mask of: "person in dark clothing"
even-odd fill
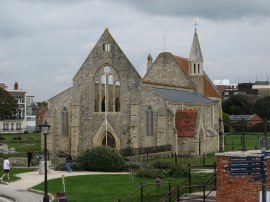
[[[32,154],[33,154],[31,150],[30,149],[27,153],[28,163],[28,167],[32,166],[31,165],[32,159]]]
[[[70,154],[68,152],[66,155],[66,166],[67,172],[71,172],[72,170],[71,163],[72,165],[72,158]]]

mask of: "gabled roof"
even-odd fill
[[[220,98],[220,96],[217,90],[205,72],[204,73],[204,96],[211,97],[215,97]],[[178,56],[174,56],[176,60],[180,65],[187,76],[189,75],[189,70],[188,59],[183,57]]]
[[[209,78],[204,71],[204,95],[208,97],[215,97],[220,98],[220,93],[219,95],[218,91]]]
[[[198,61],[202,62],[203,60],[203,58],[199,42],[197,32],[195,31],[192,44],[191,49],[189,56],[189,60],[192,61]]]
[[[230,115],[229,118],[233,121],[242,121],[244,119],[246,121],[251,119],[253,115]]]
[[[149,90],[161,96],[169,101],[175,102],[190,103],[202,104],[207,105],[211,105],[215,103],[210,99],[201,95],[201,94],[194,92],[186,91],[182,90],[178,90],[162,88],[155,88],[151,87],[153,88],[149,88]]]
[[[83,72],[83,70],[89,68],[89,64],[91,64],[91,60],[95,60],[101,63],[99,64],[97,63],[96,65],[101,65],[106,63],[110,66],[111,64],[112,66],[114,65],[110,63],[112,62],[110,61],[119,60],[121,59],[117,57],[116,58],[114,54],[107,54],[106,52],[102,51],[104,44],[110,44],[112,50],[109,52],[113,52],[117,49],[119,50],[121,54],[120,55],[122,56],[127,60],[131,67],[136,73],[139,78],[141,78],[140,74],[138,72],[134,67],[125,54],[122,50],[109,31],[108,27],[107,29],[106,27],[105,29],[101,36],[83,63],[80,68],[77,72],[73,79],[74,80],[80,72]],[[102,60],[96,60],[96,58],[102,58]],[[109,55],[110,55],[107,59],[103,59]],[[108,59],[109,57],[110,59],[110,60]]]
[[[242,121],[244,118],[244,121],[247,121],[252,119],[253,117],[259,119],[257,120],[262,120],[258,115],[254,114],[252,115],[230,115],[229,118],[233,121]]]
[[[190,78],[186,73],[181,66],[181,64],[177,61],[176,60],[175,56],[173,55],[169,52],[163,52],[158,55],[158,56],[152,65],[147,72],[143,79],[143,83],[157,86],[172,87],[174,88],[194,90],[197,88]]]

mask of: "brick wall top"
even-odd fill
[[[250,179],[255,177],[258,175],[236,176],[232,176],[226,168],[232,163],[232,157],[245,157],[249,156],[256,157],[260,157],[260,151],[254,151],[242,152],[238,152],[216,153],[217,171],[217,193],[216,202],[224,202],[222,201],[230,202],[240,202],[238,201],[250,202],[259,201],[259,193],[262,189],[262,185],[261,181],[251,182],[250,183]],[[267,158],[267,181],[270,182],[270,158]],[[270,187],[269,183],[268,183],[267,187],[267,191],[270,191]]]

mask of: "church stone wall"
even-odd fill
[[[72,96],[71,91],[72,93],[72,88],[69,88],[69,89],[52,98],[48,101],[49,109],[49,110],[46,115],[47,120],[48,124],[52,127],[50,132],[48,136],[47,135],[48,143],[48,149],[50,153],[56,153],[59,151],[69,151],[70,149],[70,138],[69,123],[63,123],[63,116],[62,118],[63,112],[63,107],[66,107],[68,115],[69,114],[71,114],[71,104]],[[68,130],[68,134],[63,134],[63,124],[67,124]],[[43,143],[42,141],[42,145],[44,145]],[[69,119],[68,122],[70,121]]]
[[[166,123],[167,121],[166,112],[167,110],[166,103],[165,99],[155,94],[150,92],[147,88],[148,87],[143,87],[141,93],[143,100],[141,101],[140,122],[141,130],[140,139],[141,137],[140,143],[142,147],[152,146],[156,146],[170,144],[167,139]],[[145,113],[148,106],[151,106],[153,111],[153,124],[154,122],[153,135],[151,136],[147,136],[146,133],[146,118]]]
[[[49,150],[56,153],[59,150],[66,151],[71,151],[72,155],[76,156],[88,148],[101,145],[105,134],[106,124],[109,133],[114,137],[116,149],[125,148],[130,140],[134,148],[140,147],[155,146],[171,144],[173,149],[180,154],[198,154],[198,145],[201,139],[205,145],[200,147],[203,152],[214,150],[215,133],[211,132],[218,121],[216,113],[214,117],[208,117],[211,110],[221,110],[207,106],[200,106],[200,103],[193,103],[190,105],[182,103],[173,104],[164,98],[152,92],[148,88],[152,85],[159,86],[163,88],[186,89],[195,90],[195,82],[198,87],[198,91],[203,94],[202,77],[194,77],[194,83],[193,83],[188,75],[186,75],[171,53],[161,53],[149,70],[143,80],[112,37],[107,28],[76,74],[73,79],[73,87],[49,100],[49,111],[47,115],[48,123],[52,125],[51,132],[48,143]],[[112,68],[120,82],[120,92],[120,101],[120,111],[115,112],[107,111],[107,125],[105,119],[105,112],[101,112],[101,102],[104,95],[102,93],[103,89],[99,87],[99,92],[96,91],[95,84],[98,77],[102,76],[104,66],[108,66]],[[200,118],[197,119],[196,134],[194,138],[179,138],[176,136],[175,121],[175,114],[177,109],[197,109],[200,113]],[[153,135],[146,135],[146,109],[150,106],[153,113]],[[95,98],[99,95],[98,101],[99,111],[95,107],[96,103]],[[215,122],[208,122],[211,120],[217,118]],[[63,112],[63,107],[66,107],[66,112]],[[106,51],[104,47],[110,48]]]
[[[97,70],[107,65],[108,66],[115,69],[119,75],[120,79],[120,112],[107,112],[107,121],[109,126],[108,131],[109,132],[116,135],[120,139],[121,147],[126,147],[129,138],[131,118],[131,108],[132,96],[140,97],[139,93],[141,81],[140,77],[113,39],[105,34],[96,45],[74,78],[74,87],[76,92],[76,88],[81,89],[80,113],[79,128],[78,141],[78,150],[82,151],[88,148],[95,146],[93,140],[95,135],[101,135],[103,134],[98,134],[101,128],[105,131],[105,112],[95,112],[95,99],[94,82],[95,84],[94,76]],[[103,52],[103,44],[108,43],[111,45],[111,52]],[[134,138],[139,136],[137,128],[133,134]]]

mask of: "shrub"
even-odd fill
[[[161,169],[167,169],[171,167],[171,163],[169,161],[163,160],[158,160],[151,163],[151,164],[154,168]]]
[[[161,176],[163,178],[167,177],[169,174],[167,170],[158,169],[148,168],[142,168],[136,171],[136,176],[141,178],[145,178],[154,179],[158,176]]]
[[[175,177],[188,177],[188,171],[186,167],[180,166],[175,166],[177,167],[173,167],[169,169],[169,175]],[[186,171],[186,172],[183,171],[187,170]]]
[[[54,169],[58,171],[65,171],[66,170],[66,166],[65,163],[61,163],[57,165],[56,165]]]
[[[20,137],[13,137],[13,140],[22,140],[22,138]]]
[[[135,154],[134,149],[130,146],[127,147],[122,149],[121,150],[121,154],[123,157],[132,156]]]
[[[155,169],[141,168],[143,169],[139,169],[136,173],[136,176],[142,178],[147,178],[154,179],[159,175],[159,171]]]
[[[81,163],[77,162],[73,162],[72,165],[72,171],[83,171],[84,169],[83,170],[83,165]],[[65,163],[61,163],[57,165],[54,169],[58,171],[66,171],[66,165]]]
[[[132,162],[126,161],[125,164],[125,170],[130,170],[128,169],[137,170],[142,167],[142,163],[140,162]]]
[[[0,140],[5,140],[5,138],[0,136]]]
[[[81,163],[84,169],[90,171],[90,170],[97,171],[122,171],[124,168],[124,160],[113,148],[107,147],[93,147],[95,148],[88,149],[81,154],[78,158],[78,162]]]

